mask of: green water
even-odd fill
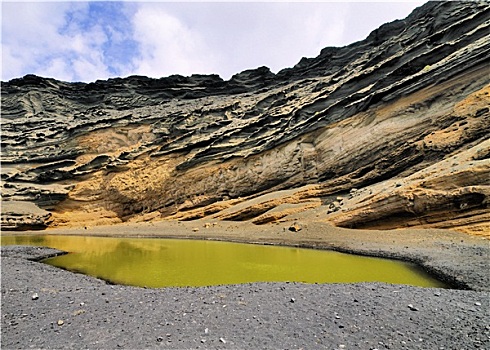
[[[47,264],[93,276],[118,284],[152,287],[183,286],[201,286],[231,284],[264,281],[284,281],[312,283],[345,283],[374,281],[430,287],[446,287],[443,283],[433,278],[414,265],[394,260],[366,257],[320,250],[208,241],[165,239],[117,238],[49,235],[34,235],[30,236],[2,236],[1,245],[31,245],[46,246],[70,252],[70,254],[44,260]]]

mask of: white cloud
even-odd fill
[[[2,80],[7,80],[27,74],[35,74],[70,81],[90,81],[111,76],[108,68],[104,61],[103,45],[108,42],[108,38],[101,26],[96,24],[86,27],[82,27],[89,16],[89,3],[3,3],[2,9]]]
[[[347,5],[343,3],[313,3],[306,5],[299,3],[287,3],[276,10],[274,19],[278,24],[274,32],[272,33],[268,47],[275,49],[266,53],[268,64],[274,72],[275,71],[294,66],[303,57],[316,57],[320,52],[320,50],[326,46],[340,46],[344,44],[345,16]]]
[[[416,7],[423,5],[425,1],[416,0],[414,1],[400,1],[396,2],[392,1],[376,2],[348,3],[348,10],[345,15],[344,19],[348,25],[345,32],[345,44],[349,44],[366,38],[369,33],[383,24],[393,21],[397,19],[402,19],[409,15]]]
[[[134,39],[139,42],[140,56],[134,62],[140,75],[160,76],[177,73],[187,75],[193,73],[218,73],[225,79],[243,70],[265,65],[276,71],[296,64],[302,56],[316,56],[325,45],[330,44],[339,45],[344,31],[343,12],[339,10],[333,12],[332,8],[346,8],[341,4],[255,3],[152,3],[150,4],[138,4],[139,9],[133,18],[134,32]]]
[[[304,27],[304,33],[301,39],[305,40],[306,42],[305,46],[317,48],[319,47],[323,48],[324,45],[334,46],[338,46],[343,44],[344,29],[345,7],[341,6],[337,6],[334,13],[332,10],[329,14],[319,9],[310,13],[305,14]],[[315,52],[311,54],[317,54],[320,52]]]
[[[200,34],[184,24],[177,18],[167,13],[164,8],[156,4],[142,4],[133,17],[134,35],[133,39],[139,44],[139,56],[133,60],[135,74],[159,77],[179,73],[177,74],[189,75],[195,73],[211,73],[216,72],[215,60],[213,52],[205,46],[204,41]]]
[[[226,79],[241,71],[265,65],[275,72],[294,65],[303,57],[316,57],[324,46],[342,46],[364,38],[374,29],[385,22],[404,17],[415,7],[423,3],[341,3],[319,2],[302,3],[254,2],[185,3],[153,2],[97,2],[2,2],[2,80],[7,80],[30,73],[70,81],[90,81],[117,76],[136,74],[158,77],[174,74],[215,73]]]
[[[77,34],[72,37],[69,37],[69,46],[65,48],[67,49],[66,55],[71,56],[70,60],[74,76],[79,77],[86,81],[93,81],[110,75],[107,67],[104,61],[103,51],[102,46],[109,40],[103,31],[99,26],[95,26],[82,34]]]
[[[23,63],[13,51],[12,53],[12,48],[8,46],[2,46],[2,81],[6,77],[17,77],[21,76],[25,72]]]
[[[2,8],[2,78],[11,78],[19,76],[22,72],[27,72],[39,74],[43,73],[43,64],[50,68],[50,72],[56,74],[55,67],[60,67],[58,56],[64,51],[64,47],[70,44],[70,40],[60,35],[58,29],[64,25],[66,12],[72,8],[83,9],[82,3],[71,6],[65,3],[3,3]],[[73,76],[66,76],[66,70],[63,75],[71,80]]]
[[[49,77],[54,77],[59,80],[66,81],[73,81],[73,73],[72,69],[68,63],[64,59],[60,58],[54,58],[48,62],[43,70],[43,74],[38,75]]]

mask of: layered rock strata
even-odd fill
[[[215,75],[174,76],[158,79],[135,76],[91,83],[67,83],[33,75],[2,83],[2,201],[29,201],[51,213],[48,226],[110,224],[125,221],[170,219],[189,220],[205,217],[224,220],[251,220],[257,224],[296,219],[329,221],[339,226],[389,228],[404,226],[456,228],[469,233],[486,234],[490,231],[488,198],[490,185],[489,105],[490,5],[486,2],[428,2],[405,19],[383,25],[364,40],[345,47],[323,49],[318,57],[301,60],[297,65],[274,74],[265,67],[242,72],[225,81]],[[2,214],[2,226],[9,227]]]

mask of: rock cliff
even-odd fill
[[[110,224],[128,221],[174,219],[249,220],[257,224],[269,224],[281,220],[326,221],[339,226],[356,228],[443,227],[489,236],[490,226],[490,84],[490,3],[483,2],[429,2],[404,19],[383,25],[362,41],[343,47],[326,47],[316,58],[303,58],[297,65],[274,74],[266,67],[244,71],[225,81],[216,75],[172,76],[158,79],[136,76],[85,83],[68,83],[32,75],[2,83],[2,229],[13,228]],[[37,205],[32,213],[26,213],[25,201]]]

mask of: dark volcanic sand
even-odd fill
[[[2,349],[52,348],[94,348],[115,349],[168,348],[291,349],[299,348],[348,349],[490,349],[490,292],[415,287],[377,283],[309,285],[297,283],[260,283],[213,287],[148,289],[108,284],[101,280],[55,268],[38,262],[26,260],[26,256],[36,259],[55,253],[53,249],[25,247],[2,247]],[[38,300],[33,300],[34,292],[38,294]]]

